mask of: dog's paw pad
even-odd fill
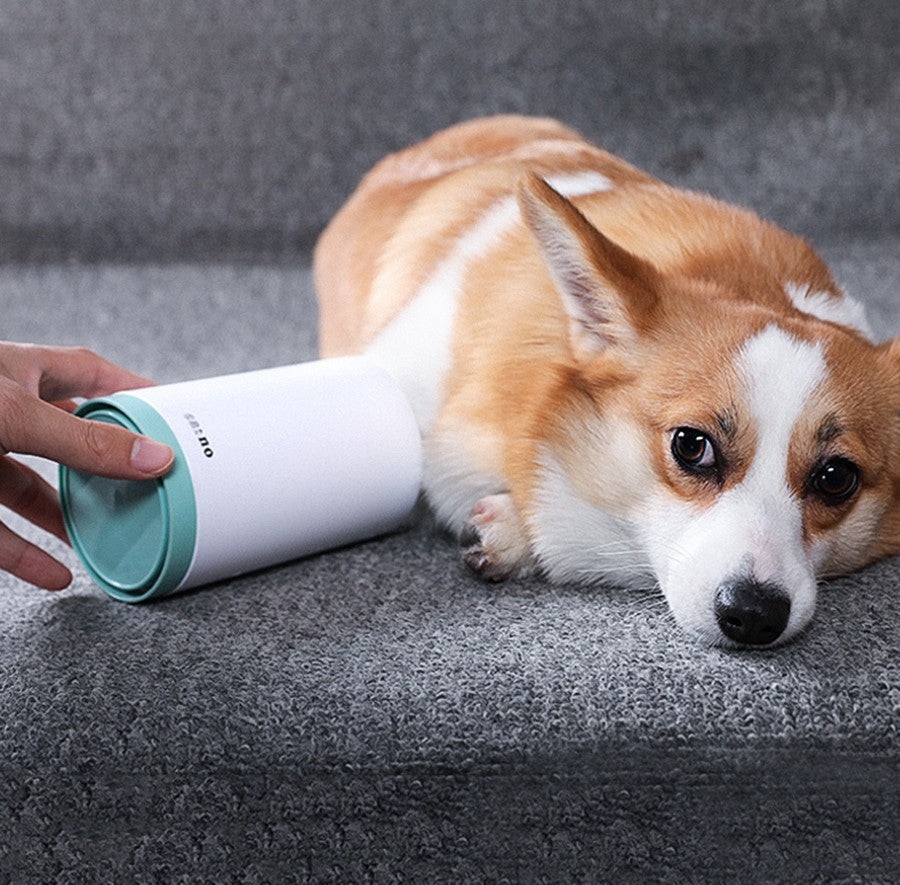
[[[522,524],[512,499],[507,493],[480,499],[473,508],[460,533],[459,542],[460,554],[467,567],[484,580],[501,581],[515,574],[522,574],[529,571],[530,555]]]
[[[473,522],[469,521],[464,526],[459,538],[459,544],[460,554],[467,567],[473,572],[486,580],[498,581],[504,579],[507,575],[497,568],[497,564],[493,562],[486,545],[484,536],[480,527]]]

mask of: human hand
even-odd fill
[[[86,349],[56,347],[0,342],[0,503],[68,543],[55,489],[30,468],[8,455],[12,453],[39,455],[90,473],[121,479],[147,479],[161,476],[170,469],[175,455],[170,447],[120,427],[82,419],[70,414],[77,406],[70,398],[103,396],[119,390],[146,387],[153,382],[119,367]],[[0,523],[0,567],[25,581],[50,590],[63,589],[73,577],[65,565]]]

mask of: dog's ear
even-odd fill
[[[888,389],[884,392],[889,402],[893,402],[897,411],[896,416],[898,433],[900,433],[900,335],[878,346],[879,354],[887,369]]]
[[[893,339],[887,346],[889,357],[892,360],[898,374],[898,378],[900,378],[900,336]]]
[[[889,388],[888,395],[892,392],[895,411],[894,416],[896,431],[900,436],[900,335],[880,346],[885,352],[888,369]],[[898,477],[900,477],[900,465],[898,465]]]
[[[881,528],[881,541],[878,548],[878,556],[900,553],[900,336],[879,346],[887,363],[887,389],[882,392],[891,406],[894,432],[893,445],[893,454],[888,463],[893,469],[893,500]]]
[[[617,245],[595,228],[574,205],[538,176],[529,173],[519,182],[518,197],[523,217],[539,243],[544,259],[570,319],[570,335],[575,354],[588,358],[614,346],[628,345],[650,326],[658,305],[659,273],[652,265]]]

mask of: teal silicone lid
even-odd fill
[[[180,586],[191,565],[196,537],[196,509],[191,480],[182,451],[168,425],[158,412],[141,399],[125,394],[115,394],[108,397],[87,401],[75,413],[87,419],[118,425],[166,443],[176,451],[175,463],[162,479],[135,481],[104,478],[61,465],[59,475],[60,499],[65,525],[73,546],[89,574],[110,596],[121,601],[136,602],[168,594]]]

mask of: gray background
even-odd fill
[[[489,588],[464,572],[451,543],[423,519],[409,532],[295,562],[154,604],[132,608],[107,600],[59,543],[46,542],[77,570],[73,587],[55,596],[0,578],[0,882],[832,882],[884,882],[900,880],[896,816],[899,562],[890,560],[823,587],[815,622],[801,638],[781,650],[739,653],[701,647],[676,628],[659,594],[549,586],[534,578]],[[307,258],[313,236],[378,156],[458,119],[495,110],[552,113],[665,179],[739,201],[809,237],[871,312],[881,338],[900,331],[897,191],[898,5],[892,0],[837,2],[274,2],[135,0],[0,0],[0,328],[6,338],[84,344],[162,382],[313,358],[316,314]]]
[[[555,115],[657,175],[765,210],[775,220],[809,235],[843,238],[898,230],[898,42],[900,7],[889,0],[697,2],[562,0],[399,2],[395,0],[264,0],[242,3],[231,0],[71,0],[0,2],[0,257],[253,257],[293,255],[305,249],[366,168],[381,155],[462,118],[510,110]]]

